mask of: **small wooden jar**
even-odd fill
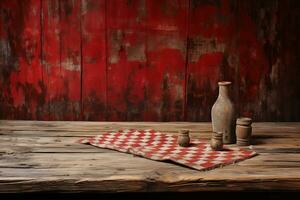
[[[213,132],[211,140],[210,145],[213,150],[222,150],[223,148],[223,133],[221,132]]]
[[[250,145],[250,140],[252,132],[252,126],[251,128],[252,120],[251,118],[247,118],[243,117],[244,118],[238,118],[236,124],[236,129],[237,145],[242,146],[246,146]]]
[[[190,143],[189,130],[180,130],[179,133],[177,141],[179,145],[180,146],[184,147],[188,147]]]

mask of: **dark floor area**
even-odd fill
[[[256,199],[271,200],[283,199],[285,200],[298,198],[296,197],[299,196],[299,191],[253,191],[249,192],[208,192],[174,193],[29,193],[7,194],[1,194],[0,197],[1,200],[17,199],[36,200],[40,199],[65,200],[119,200],[123,200],[127,199],[134,200],[172,200],[176,199],[181,200],[203,199],[207,200],[216,199],[227,199],[234,200],[243,199],[241,200],[247,199],[258,200]]]

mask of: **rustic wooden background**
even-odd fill
[[[217,82],[221,80],[229,80],[233,82],[233,97],[238,110],[238,114],[252,117],[257,121],[300,121],[300,115],[300,32],[300,1],[295,0],[136,0],[0,0],[0,119],[69,120],[152,121],[209,121],[211,108],[217,96],[218,91]]]

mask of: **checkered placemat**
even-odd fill
[[[217,167],[237,162],[251,157],[257,154],[256,152],[240,148],[225,148],[221,151],[215,151],[211,149],[209,141],[204,141],[200,139],[191,139],[191,145],[188,147],[182,147],[177,144],[177,136],[161,133],[154,130],[121,130],[119,131],[106,133],[92,137],[84,138],[79,141],[81,143],[88,144],[99,147],[111,149],[136,155],[158,161],[170,160],[177,163],[199,170],[211,169]]]

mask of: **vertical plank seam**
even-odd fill
[[[108,6],[107,1],[109,0],[105,0],[105,109],[104,107],[105,111],[105,121],[109,120],[108,119],[108,55],[109,57],[108,50],[108,23],[107,18]]]
[[[42,67],[43,65],[43,22],[42,24],[43,19],[42,6],[42,1],[44,0],[40,0],[40,63]],[[42,81],[44,81],[43,72],[42,74]]]
[[[149,60],[148,47],[149,49],[148,42],[149,26],[148,22],[149,18],[148,19],[149,15],[147,12],[147,3],[145,2],[144,6],[146,7],[144,8],[146,13],[145,24],[144,30],[145,38],[145,55],[146,59],[145,64],[146,64],[146,68],[149,69]],[[148,91],[149,82],[148,75],[149,74],[145,73],[146,85],[144,87],[144,100],[147,102],[144,102],[145,108],[144,106],[144,116],[148,115],[145,115],[148,111],[148,110],[151,105],[151,104],[148,97]],[[143,116],[143,119],[141,120],[145,121],[145,119]]]
[[[61,6],[61,1],[58,0],[59,18],[59,60],[60,74],[61,76],[62,60],[62,30],[61,25],[62,21],[61,23],[62,16],[60,15],[62,15],[61,11],[62,13]]]
[[[43,0],[40,0],[40,64],[42,75],[42,83],[48,86],[48,83],[46,84],[45,83],[44,73],[47,73],[48,70],[44,69],[44,65],[43,58],[44,60],[43,51],[43,20]],[[45,98],[45,102],[46,106],[44,104],[43,107],[44,108],[46,107],[47,111],[47,117],[49,120],[49,111],[50,111],[49,106],[46,95]],[[42,110],[44,111],[44,109]]]
[[[59,70],[60,68],[59,78],[63,78],[62,75],[62,33],[63,35],[62,28],[62,14],[61,1],[58,0],[59,18],[58,16],[59,20],[59,24],[58,22],[59,26]],[[57,109],[55,105],[54,113],[56,117],[55,116],[55,120],[62,120],[60,119],[65,120],[60,113],[60,115],[57,114]],[[64,98],[63,99],[61,95],[60,95],[58,99],[56,100],[60,101],[65,99]],[[65,101],[64,104],[65,106]],[[58,115],[58,119],[57,118]],[[50,106],[51,108],[51,105]]]
[[[82,0],[80,0],[80,8],[79,12],[80,12],[79,16],[80,24],[80,115],[79,119],[83,120],[84,119],[83,114],[84,116],[84,112],[83,95],[83,63],[83,41],[82,24],[82,17],[83,19],[82,10]]]
[[[188,0],[187,12],[186,17],[186,47],[185,64],[185,72],[184,93],[184,97],[183,114],[183,120],[186,121],[187,121],[187,96],[188,76],[188,64],[189,42],[189,31],[190,13],[190,0]]]

